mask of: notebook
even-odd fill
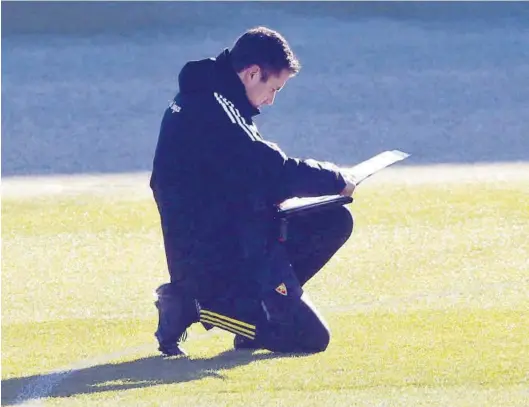
[[[280,217],[288,217],[295,214],[309,212],[320,209],[323,207],[328,208],[334,206],[339,206],[353,202],[353,197],[338,195],[327,195],[329,196],[309,197],[293,197],[282,202],[278,207],[278,213]],[[395,163],[405,159],[410,155],[398,150],[386,151],[376,155],[369,159],[349,168],[343,170],[350,172],[358,185],[366,179],[385,168]]]

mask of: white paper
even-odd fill
[[[362,162],[355,166],[346,169],[344,170],[351,174],[355,180],[357,185],[367,178],[379,171],[410,156],[408,154],[398,150],[392,150],[383,152],[367,160]]]
[[[340,169],[343,171],[349,171],[355,180],[357,185],[367,178],[379,171],[387,167],[408,157],[408,154],[398,150],[392,150],[383,152],[350,168]],[[296,197],[288,199],[282,202],[279,207],[283,210],[308,205],[317,202],[329,200],[337,196],[338,195],[328,195],[330,196],[308,197]]]
[[[291,209],[308,205],[315,203],[324,202],[329,200],[329,201],[341,195],[327,195],[329,196],[307,197],[302,198],[298,197],[291,198],[284,201],[279,205],[279,209],[284,210]]]

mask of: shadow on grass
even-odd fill
[[[133,361],[114,364],[110,363],[77,370],[2,380],[2,405],[14,405],[38,398],[46,397],[55,398],[74,396],[74,395],[141,388],[165,384],[180,383],[211,377],[223,379],[219,371],[249,364],[255,361],[294,356],[289,354],[270,353],[257,353],[247,350],[229,350],[211,358],[206,359],[164,358],[160,356],[155,356],[138,359]]]

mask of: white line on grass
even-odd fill
[[[144,198],[152,196],[149,185],[150,173],[144,172],[135,173],[58,175],[48,176],[18,176],[2,178],[2,198],[29,198],[39,196],[47,196],[89,194],[107,196],[119,196]],[[408,184],[424,184],[431,185],[436,184],[459,183],[506,182],[529,181],[529,162],[513,162],[511,163],[444,164],[419,166],[397,166],[385,169],[365,182],[369,186],[385,185],[389,183]]]
[[[43,374],[22,388],[16,398],[14,404],[26,407],[34,407],[43,405],[43,399],[49,396],[57,385],[75,372],[95,366],[110,362],[110,361],[140,352],[151,352],[154,344],[150,343],[119,351],[101,355],[89,359],[85,359],[74,363],[66,367],[60,368]],[[210,336],[218,330],[213,330],[200,334],[192,335],[192,339],[202,339]]]
[[[138,347],[126,349],[121,351],[100,355],[94,358],[78,361],[69,366],[55,370],[49,373],[45,373],[22,388],[15,400],[15,404],[20,404],[23,406],[37,406],[42,405],[42,399],[50,395],[53,389],[68,376],[77,371],[92,367],[99,364],[105,363],[111,360],[132,354],[139,351],[144,351],[153,348],[151,344],[146,344]]]

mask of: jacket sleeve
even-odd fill
[[[336,165],[332,163],[314,160],[315,159],[302,159],[289,157],[275,144],[262,140],[258,140],[253,142],[252,146],[254,151],[250,156],[256,156],[260,166],[266,184],[278,195],[280,200],[286,199],[294,196],[305,197],[338,194],[343,190],[346,184]]]
[[[232,154],[231,167],[237,167],[237,171],[243,171],[251,178],[253,183],[267,190],[267,195],[276,203],[294,196],[304,197],[339,194],[346,184],[336,165],[328,162],[319,161],[312,159],[300,159],[287,156],[276,144],[262,139],[254,125],[249,125],[240,115],[236,116],[237,112],[225,112],[221,106],[217,104],[216,109],[215,132],[227,142],[225,148],[230,149]]]

